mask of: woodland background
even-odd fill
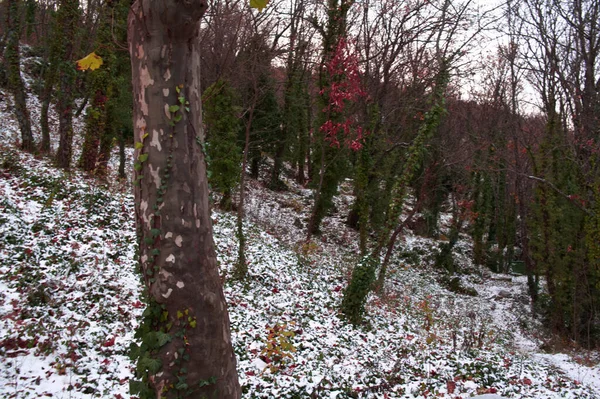
[[[243,280],[247,275],[243,226],[245,178],[260,179],[270,191],[290,190],[284,174],[293,174],[296,184],[312,189],[312,201],[296,221],[304,237],[296,237],[302,251],[309,252],[328,236],[322,234],[323,219],[338,211],[333,203],[341,184],[350,184],[354,200],[344,219],[354,229],[363,261],[355,268],[341,303],[342,314],[354,325],[362,324],[369,291],[384,292],[387,269],[398,241],[408,229],[419,236],[440,240],[432,265],[451,276],[460,270],[454,251],[462,236],[471,237],[473,262],[497,273],[517,272],[526,276],[531,307],[547,327],[549,348],[580,347],[597,350],[600,339],[600,175],[599,171],[600,95],[600,2],[596,0],[506,2],[487,9],[471,1],[273,1],[260,13],[240,1],[210,1],[201,26],[203,109],[207,136],[204,148],[216,207],[237,213],[238,255],[232,275]],[[80,170],[106,180],[111,157],[120,157],[119,176],[126,180],[126,149],[134,146],[131,119],[131,75],[126,33],[129,1],[40,1],[2,0],[0,86],[12,95],[22,150],[50,157],[58,168]],[[98,70],[78,71],[75,62],[93,51],[104,60]],[[39,97],[39,131],[33,132],[26,98],[33,95]],[[58,127],[53,141],[48,121],[51,107],[58,113]],[[73,140],[81,134],[81,155],[73,157]],[[85,120],[80,132],[74,130],[73,117]],[[26,87],[21,70],[33,79]],[[454,290],[469,292],[458,282]]]

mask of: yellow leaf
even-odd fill
[[[259,11],[260,12],[266,7],[269,1],[270,0],[250,0],[250,7],[253,8],[257,8]]]
[[[92,52],[85,57],[77,61],[77,69],[80,70],[89,70],[87,69],[93,70],[98,69],[103,63],[103,59],[94,53],[96,52]]]

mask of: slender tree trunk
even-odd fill
[[[102,177],[105,177],[108,171],[108,164],[109,164],[113,147],[114,131],[111,126],[105,126],[108,124],[105,122],[102,131],[100,139],[100,143],[97,162],[96,169],[97,174]]]
[[[307,121],[306,129],[302,132],[300,132],[299,140],[300,142],[299,147],[300,147],[298,163],[298,183],[303,185],[311,178],[312,174],[311,147],[310,143],[313,137],[312,132],[313,122],[313,112],[309,94],[305,92],[304,103],[307,109]],[[306,170],[306,176],[305,173],[305,168]]]
[[[160,368],[148,368],[137,377],[147,383],[156,397],[237,398],[241,396],[231,339],[229,318],[218,269],[212,231],[205,160],[201,148],[204,136],[201,120],[200,55],[198,35],[199,21],[208,6],[205,0],[176,1],[137,0],[132,7],[129,16],[129,47],[132,65],[134,104],[134,126],[136,170],[135,187],[136,221],[140,242],[140,265],[151,302],[160,309],[151,324],[156,331],[167,331],[169,338],[165,344],[146,356],[157,356]],[[185,376],[185,387],[178,383],[183,372]],[[140,360],[137,365],[144,369],[144,363]]]
[[[305,172],[307,145],[306,140],[307,133],[304,131],[300,131],[298,135],[298,145],[297,168],[297,184],[304,185],[306,181]]]
[[[8,0],[8,16],[7,20],[8,32],[7,46],[5,52],[5,57],[7,68],[7,73],[9,88],[14,97],[15,105],[15,113],[21,133],[21,149],[28,151],[34,151],[34,144],[29,113],[27,108],[25,86],[20,73],[20,57],[19,42],[21,30],[20,27],[19,4],[19,0]]]
[[[418,209],[416,205],[415,207],[409,214],[402,223],[397,226],[393,232],[387,244],[386,252],[380,268],[378,277],[375,286],[377,291],[381,291],[383,287],[387,270],[393,251],[393,249],[398,237],[410,222]]]
[[[85,131],[82,152],[78,163],[78,167],[87,172],[93,172],[96,168],[98,159],[100,155],[99,152],[100,136],[103,134],[106,127],[106,117],[104,95],[98,91],[92,104],[87,110]]]
[[[60,38],[60,33],[61,29],[55,19],[53,23],[54,27],[51,34],[48,58],[48,66],[44,74],[44,86],[40,97],[41,105],[41,113],[40,120],[42,139],[40,146],[40,150],[44,153],[49,153],[51,150],[51,142],[48,115],[54,88],[56,83],[59,59],[63,43]]]
[[[325,143],[322,143],[321,152],[321,158],[319,174],[319,184],[315,192],[315,196],[313,208],[310,219],[308,225],[306,242],[310,242],[313,234],[315,234],[318,229],[318,223],[317,219],[319,210],[319,207],[324,181],[326,165],[325,155]]]
[[[125,142],[124,131],[120,130],[118,134],[119,156],[119,167],[118,174],[119,178],[123,179],[126,177],[125,170],[126,155],[125,152]]]
[[[82,101],[75,113],[75,117],[79,117],[82,114],[86,107],[88,102],[89,102],[89,96],[86,96]]]
[[[40,121],[42,137],[42,140],[40,144],[40,150],[44,153],[49,153],[51,149],[51,142],[49,124],[48,117],[49,107],[51,102],[52,92],[54,84],[54,74],[48,71],[45,75],[43,91],[41,97],[41,112]],[[53,68],[52,64],[48,68]]]
[[[270,183],[270,190],[279,190],[281,187],[281,182],[279,177],[283,166],[283,158],[285,153],[287,138],[289,134],[286,126],[281,133],[283,133],[279,143],[278,142],[274,160],[274,165],[272,171]]]
[[[57,166],[64,169],[69,169],[71,164],[72,154],[73,128],[72,124],[73,114],[73,93],[75,81],[75,68],[71,61],[73,54],[73,43],[72,38],[75,37],[79,3],[78,0],[61,0],[58,15],[58,23],[61,34],[59,40],[63,40],[63,45],[59,61],[58,74],[58,82],[59,86],[57,106],[57,110],[59,118],[59,146],[55,157]]]
[[[523,169],[519,151],[518,140],[515,134],[513,141],[514,147],[515,166],[518,173],[515,175],[515,185],[517,196],[519,218],[517,219],[523,259],[527,276],[527,282],[529,294],[532,302],[537,302],[539,289],[537,283],[535,265],[530,253],[530,246],[528,222],[528,214],[523,180],[520,174]]]
[[[237,213],[237,237],[239,242],[238,247],[238,258],[236,268],[235,277],[241,280],[245,278],[248,272],[245,255],[245,238],[243,230],[243,224],[245,197],[245,178],[248,159],[250,140],[250,133],[254,116],[254,111],[256,106],[258,94],[256,84],[254,87],[254,94],[245,128],[245,143],[243,153],[242,165],[240,177],[239,198]],[[257,83],[255,79],[253,83]]]

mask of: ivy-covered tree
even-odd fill
[[[233,205],[232,194],[240,180],[242,152],[238,142],[239,134],[241,127],[239,120],[239,108],[236,104],[237,99],[234,90],[227,81],[219,80],[203,92],[204,120],[207,129],[206,150],[209,161],[209,181],[211,188],[223,194],[220,205],[224,210],[230,210]]]
[[[13,95],[15,103],[15,112],[21,133],[21,148],[27,151],[34,151],[34,144],[29,113],[27,106],[25,86],[20,71],[20,63],[21,59],[19,45],[22,30],[20,21],[21,19],[20,6],[21,2],[18,0],[9,0],[7,8],[7,42],[4,54],[7,74],[8,86],[10,91]]]
[[[57,102],[56,109],[58,114],[59,124],[59,146],[55,155],[55,160],[58,167],[65,169],[69,169],[71,165],[73,138],[74,133],[73,128],[73,115],[76,69],[75,71],[74,37],[75,39],[77,25],[80,17],[79,0],[60,0],[57,15],[57,39],[59,48],[56,60],[58,64],[57,69],[57,79],[58,83]]]
[[[338,41],[329,52],[324,54],[325,63],[321,67],[320,76],[321,82],[320,103],[323,107],[319,118],[320,124],[313,159],[314,165],[313,170],[315,185],[314,203],[308,226],[307,242],[311,239],[312,235],[319,232],[321,222],[333,205],[333,197],[337,192],[340,181],[349,166],[348,151],[352,150],[356,151],[361,149],[365,133],[356,116],[351,111],[351,107],[366,95],[361,86],[357,55],[351,43],[344,35],[339,36],[340,32],[345,32],[345,22],[335,19],[340,18],[344,19],[350,5],[345,3],[340,6],[341,15],[335,14],[329,17],[334,19],[329,26],[329,33],[326,37],[326,44],[333,34]]]
[[[267,155],[275,155],[275,147],[281,135],[281,116],[278,102],[275,93],[274,82],[261,71],[259,74],[256,89],[252,88],[250,91],[249,96],[256,99],[256,103],[254,107],[252,119],[250,126],[249,158],[250,164],[250,175],[255,179],[259,177],[259,170]]]
[[[142,345],[132,347],[132,355],[137,361],[135,380],[131,386],[131,393],[141,398],[177,398],[182,397],[239,398],[241,393],[231,339],[229,318],[218,267],[213,238],[205,158],[202,149],[205,137],[202,121],[202,102],[199,82],[201,57],[198,37],[200,20],[207,8],[205,0],[179,1],[136,0],[130,9],[128,39],[131,58],[134,100],[135,174],[135,214],[139,245],[139,262],[149,303],[137,333]]]
[[[97,54],[103,61],[102,67],[94,70],[88,70],[84,72],[87,76],[86,87],[88,96],[91,100],[86,110],[84,140],[82,151],[78,166],[84,170],[90,172],[94,171],[100,177],[105,175],[115,139],[121,140],[122,133],[130,129],[131,121],[129,109],[131,104],[130,85],[126,78],[130,73],[130,63],[123,51],[118,48],[118,43],[126,41],[126,24],[129,1],[123,0],[107,3],[102,10],[97,35],[96,43],[98,50]]]

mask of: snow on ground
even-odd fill
[[[63,174],[32,157],[2,146],[3,160],[0,175],[0,391],[3,397],[80,397],[128,395],[129,362],[126,351],[133,337],[133,329],[142,309],[139,300],[141,289],[133,264],[135,237],[132,218],[133,204],[131,195],[106,190],[81,176]]]
[[[234,347],[245,398],[466,398],[478,394],[495,393],[510,398],[600,398],[600,367],[595,363],[580,365],[565,355],[539,354],[538,324],[530,313],[525,281],[520,276],[494,275],[470,264],[470,243],[464,238],[453,255],[468,274],[460,276],[462,285],[477,290],[478,296],[459,295],[446,289],[447,276],[429,267],[438,242],[409,234],[397,244],[396,257],[390,266],[385,296],[370,295],[365,326],[354,329],[339,317],[338,308],[353,266],[358,262],[357,234],[343,223],[353,197],[347,181],[335,201],[337,211],[323,221],[323,234],[307,246],[303,244],[312,192],[285,178],[289,190],[276,194],[265,189],[260,181],[250,180],[247,187],[248,197],[246,226],[249,279],[244,284],[228,278],[236,261],[235,216],[217,211],[213,213],[215,240],[231,318]],[[0,397],[129,398],[128,385],[132,366],[126,353],[143,306],[140,300],[141,288],[136,270],[132,196],[125,184],[104,185],[77,172],[68,174],[57,171],[46,161],[14,150],[18,131],[6,96],[0,92],[0,97],[0,182]],[[35,98],[29,98],[33,113],[39,106]]]

